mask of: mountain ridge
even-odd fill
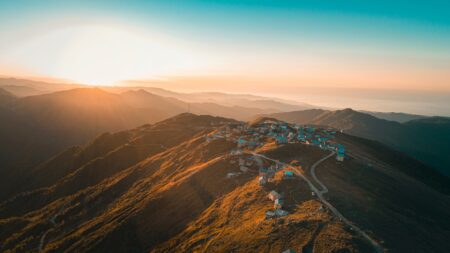
[[[70,89],[41,95],[18,98],[8,95],[2,96],[1,102],[0,120],[5,123],[0,128],[0,136],[4,139],[1,148],[0,162],[3,166],[2,170],[8,169],[13,170],[33,166],[59,151],[61,148],[79,144],[105,131],[118,131],[136,127],[143,124],[152,123],[171,117],[188,110],[200,114],[206,114],[231,117],[241,119],[249,117],[262,111],[255,108],[229,107],[216,104],[188,103],[172,98],[167,98],[152,94],[142,90],[136,91],[129,91],[122,94],[111,93],[99,88],[83,88]]]
[[[36,180],[55,169],[68,168],[65,153],[76,153],[85,159],[64,175],[0,204],[0,230],[1,250],[41,252],[77,251],[82,252],[121,252],[238,251],[280,251],[292,248],[303,250],[314,248],[314,252],[344,251],[349,252],[371,252],[370,246],[321,205],[311,192],[307,184],[298,178],[284,180],[282,172],[276,174],[274,181],[264,186],[258,185],[258,172],[253,169],[243,173],[237,163],[240,157],[246,159],[252,155],[231,155],[237,143],[225,137],[228,127],[248,124],[224,118],[184,113],[160,122],[117,133],[103,134],[80,148],[73,148],[61,153],[61,159],[54,158],[40,166],[30,180]],[[412,178],[407,172],[419,162],[406,156],[404,168],[400,168],[395,156],[387,146],[337,132],[336,141],[344,143],[348,150],[348,157],[342,163],[332,159],[327,159],[317,172],[319,177],[329,188],[328,198],[344,215],[356,223],[392,252],[440,252],[449,246],[444,235],[448,221],[438,219],[448,214],[450,203],[448,195],[436,190],[420,176]],[[254,152],[288,163],[293,162],[301,164],[304,176],[311,177],[307,168],[329,153],[316,146],[298,143],[281,145],[269,140]],[[264,219],[265,212],[273,206],[266,196],[272,190],[285,193],[286,209],[290,214],[282,219]],[[413,225],[417,229],[406,241],[403,236]],[[123,151],[126,156],[117,160],[112,154]],[[146,148],[156,146],[161,148],[153,151]],[[239,173],[230,178],[228,173]],[[134,148],[131,153],[123,150]],[[131,158],[130,154],[135,154],[137,159]],[[121,161],[122,165],[114,167]]]
[[[377,140],[394,148],[415,157],[421,161],[426,163],[437,169],[442,173],[449,176],[450,172],[447,168],[450,164],[450,160],[444,151],[449,149],[450,123],[450,118],[442,117],[430,117],[408,121],[403,123],[377,118],[374,116],[349,109],[330,111],[312,110],[270,114],[268,116],[294,123],[323,125],[336,128],[350,134],[369,139]]]

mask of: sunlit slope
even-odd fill
[[[445,252],[450,245],[448,241],[450,222],[444,218],[450,216],[449,186],[450,181],[444,177],[439,177],[427,166],[403,154],[393,150],[379,143],[343,134],[337,134],[337,141],[344,144],[347,148],[349,157],[342,163],[332,159],[325,160],[316,170],[316,175],[328,188],[329,192],[325,194],[326,198],[349,219],[357,224],[376,238],[382,241],[385,247],[390,252]],[[310,147],[302,145],[288,145],[276,149],[266,151],[268,156],[288,162],[292,160],[306,161],[301,159],[312,156],[307,151]],[[312,180],[311,174],[307,170],[306,175]]]
[[[0,93],[0,131],[0,177],[8,179],[6,184],[0,185],[0,201],[10,197],[17,189],[9,185],[21,185],[19,180],[27,176],[32,168],[69,147],[82,144],[107,131],[115,132],[157,122],[190,110],[198,114],[225,116],[232,118],[245,118],[261,112],[261,109],[225,106],[212,103],[196,103],[188,104],[177,99],[158,96],[142,90],[130,91],[119,94],[112,93],[96,88],[78,88],[41,95],[19,98],[2,89]],[[76,151],[72,149],[73,154],[66,150],[64,160],[76,159]],[[51,177],[55,177],[54,173],[48,173]],[[74,166],[80,165],[75,162]]]
[[[290,248],[298,250],[302,249],[306,251],[316,248],[314,252],[331,252],[335,251],[358,252],[370,251],[370,247],[360,238],[353,236],[348,229],[328,212],[324,211],[321,203],[313,198],[307,185],[299,179],[290,181],[282,181],[280,176],[276,181],[265,187],[259,186],[256,179],[252,180],[237,188],[228,194],[216,200],[201,214],[197,220],[189,224],[185,230],[174,238],[150,252],[281,252]],[[291,213],[286,218],[265,220],[265,212],[272,208],[272,203],[266,196],[272,190],[285,193],[286,205],[285,209]]]
[[[237,144],[222,138],[206,141],[205,133],[217,133],[233,120],[221,118],[183,114],[162,122],[119,133],[102,135],[83,147],[69,149],[37,167],[27,181],[35,183],[24,192],[0,204],[0,251],[5,252],[182,252],[278,252],[291,248],[308,252],[372,252],[371,246],[322,205],[302,179],[284,180],[280,171],[273,182],[259,186],[257,172],[253,170],[231,177],[226,175],[241,172],[235,161],[239,157],[230,153]],[[373,144],[344,136],[336,137],[346,144],[352,157],[340,163],[331,158],[317,169],[317,175],[331,190],[324,196],[347,217],[392,252],[440,252],[450,246],[445,237],[449,223],[441,218],[450,216],[448,197],[432,185],[408,174],[407,168],[402,168],[388,155],[392,150],[373,148]],[[271,141],[256,151],[269,157],[289,163],[294,160],[301,165],[305,176],[311,179],[308,167],[329,153],[316,147],[302,144],[277,145]],[[285,209],[290,214],[282,218],[265,220],[265,212],[273,209],[273,202],[266,196],[273,190],[285,194]],[[413,166],[418,161],[405,157]],[[405,235],[412,228],[417,233]],[[251,156],[243,153],[242,158]]]
[[[0,90],[0,137],[1,141],[0,146],[0,176],[8,177],[12,182],[16,176],[21,176],[29,169],[46,160],[62,150],[74,145],[80,145],[107,131],[118,131],[130,129],[146,124],[151,124],[174,116],[187,111],[202,115],[212,115],[245,120],[263,112],[274,112],[278,110],[266,108],[257,108],[258,105],[246,107],[242,106],[217,104],[214,100],[198,103],[188,103],[172,97],[165,97],[149,93],[141,89],[122,92],[112,88],[107,90],[95,88],[77,88],[27,97],[16,97],[5,90]],[[10,195],[6,188],[0,188],[0,200]],[[118,93],[109,92],[111,90]]]

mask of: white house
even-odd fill
[[[267,179],[263,176],[261,176],[260,178],[259,176],[258,182],[259,180],[259,185],[263,185],[267,183]]]
[[[281,195],[275,191],[271,191],[268,195],[268,198],[272,200],[272,201],[276,201],[274,200],[281,198]]]
[[[227,178],[230,178],[238,176],[240,174],[233,172],[229,172],[231,173],[227,173]]]
[[[274,211],[276,216],[282,217],[283,216],[287,216],[289,213],[288,212],[281,209],[277,209]]]
[[[269,219],[275,217],[275,212],[273,211],[267,211],[265,214],[266,219]]]
[[[276,209],[280,209],[282,208],[284,204],[284,200],[280,198],[276,199],[275,198],[274,204],[274,208]]]
[[[245,166],[241,165],[243,166],[240,166],[240,170],[245,173],[246,172],[250,169],[249,168]]]

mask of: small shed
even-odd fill
[[[274,208],[276,209],[280,209],[282,208],[284,204],[284,200],[280,198],[279,198],[275,200],[274,203]]]
[[[285,171],[283,175],[283,178],[286,179],[293,179],[295,174],[294,173],[293,171]]]
[[[276,139],[276,143],[279,144],[283,144],[288,142],[287,138],[285,136],[281,135],[279,136],[277,136]]]
[[[344,161],[345,155],[343,154],[338,153],[336,157],[336,160],[342,162]]]
[[[231,173],[227,173],[227,178],[232,178],[237,176],[240,174],[233,172],[229,172]]]
[[[287,135],[288,139],[293,139],[295,136],[296,135],[292,132],[289,132],[288,137]]]
[[[276,201],[274,200],[281,198],[281,195],[275,191],[271,191],[268,195],[268,198],[272,200],[272,201]]]
[[[265,214],[265,218],[268,219],[275,217],[275,212],[273,211],[267,211]]]
[[[259,185],[265,185],[267,183],[267,179],[263,176],[261,176],[260,178],[259,176],[258,182],[259,180]]]
[[[239,138],[237,142],[239,148],[240,147],[245,146],[247,143],[247,141],[243,139]]]
[[[275,215],[280,217],[287,216],[289,213],[288,212],[281,209],[277,209],[273,212],[275,212]]]
[[[259,169],[259,175],[262,176],[266,176],[268,173],[268,169],[265,167],[263,167]]]
[[[249,168],[245,166],[241,165],[243,166],[240,166],[240,170],[245,173],[246,172],[250,169]]]
[[[297,138],[298,141],[302,141],[302,142],[306,141],[306,136],[302,134],[299,134]]]

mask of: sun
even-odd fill
[[[28,43],[20,48],[21,55],[26,55],[27,66],[46,76],[52,76],[72,80],[84,84],[97,86],[110,85],[121,80],[144,79],[152,79],[159,76],[178,75],[191,72],[196,69],[202,69],[206,64],[205,60],[200,58],[193,50],[186,47],[177,41],[170,40],[160,35],[144,30],[140,30],[116,24],[104,25],[86,25],[72,26],[49,32]]]

